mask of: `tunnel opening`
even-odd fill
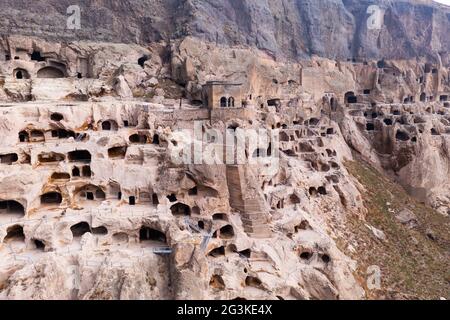
[[[220,237],[221,239],[225,239],[227,240],[232,239],[235,235],[233,227],[230,225],[226,225],[220,229]]]
[[[118,129],[118,125],[116,121],[112,120],[106,120],[102,122],[101,125],[103,131],[117,131]]]
[[[32,130],[30,134],[31,139],[29,139],[33,142],[43,142],[45,141],[45,137],[44,132],[43,132],[39,130]]]
[[[104,235],[108,234],[108,232],[107,228],[103,226],[98,226],[100,227],[92,228],[92,234],[97,235]]]
[[[168,195],[167,198],[170,202],[176,202],[177,200],[177,198],[175,194],[170,194],[172,195]]]
[[[207,254],[212,257],[216,257],[225,256],[225,247],[223,246],[216,248],[212,250]]]
[[[85,177],[91,177],[92,175],[91,167],[89,166],[83,166],[82,169],[82,176]]]
[[[159,205],[159,201],[158,196],[156,193],[153,193],[152,197],[152,201],[153,205]]]
[[[74,238],[79,238],[83,236],[83,235],[87,233],[91,233],[91,229],[89,224],[86,222],[80,222],[80,223],[73,225],[70,229]]]
[[[68,153],[68,158],[70,162],[83,162],[87,163],[91,162],[91,154],[89,151],[85,150],[76,150]]]
[[[188,195],[193,196],[199,195],[198,194],[198,188],[196,187],[194,187],[188,190]]]
[[[146,144],[147,142],[147,136],[145,135],[134,134],[129,137],[129,139],[130,143],[137,144]]]
[[[278,107],[281,106],[281,100],[279,99],[271,99],[267,100],[267,105],[270,106]]]
[[[305,251],[300,254],[300,258],[303,260],[307,260],[306,261],[311,259],[313,257],[313,253],[308,251]]]
[[[15,153],[11,153],[7,154],[0,154],[0,163],[2,164],[11,165],[18,161],[18,155]]]
[[[108,149],[108,155],[110,159],[124,159],[126,155],[127,149],[127,147],[125,146],[122,146],[118,147],[113,147]]]
[[[33,61],[42,62],[46,60],[44,57],[43,58],[40,51],[33,51],[31,55],[31,60]]]
[[[318,188],[318,193],[321,195],[327,195],[327,191],[325,187],[323,186],[322,186]]]
[[[50,118],[51,118],[52,121],[54,121],[58,122],[63,120],[64,118],[62,114],[58,113],[52,113]]]
[[[396,139],[399,141],[409,141],[410,139],[409,135],[406,132],[402,131],[398,130],[400,131],[397,131],[396,135]]]
[[[0,201],[0,214],[11,214],[18,215],[22,216],[25,215],[25,210],[23,206],[23,205],[16,201],[12,200],[8,200],[4,201]]]
[[[41,69],[37,72],[37,78],[49,78],[53,79],[58,78],[64,78],[65,76],[64,72],[63,71],[59,69],[54,67],[49,66]]]
[[[55,163],[60,162],[65,160],[65,156],[62,154],[55,153],[51,152],[52,153],[43,153],[38,155],[38,161],[41,163]]]
[[[25,241],[25,237],[23,229],[23,227],[19,225],[13,225],[15,226],[8,227],[7,230],[7,234],[4,239],[4,242],[7,243],[14,242],[16,241],[21,242]]]
[[[387,118],[383,120],[384,124],[388,126],[391,126],[393,123],[392,119],[389,119]]]
[[[347,92],[344,96],[344,98],[347,104],[353,104],[357,103],[357,98],[354,93],[355,92],[349,91],[351,92]]]
[[[173,215],[176,216],[190,216],[191,212],[191,211],[190,207],[182,203],[177,203],[170,208]]]
[[[58,192],[49,192],[42,195],[41,196],[41,204],[44,205],[60,205],[62,202],[62,195]]]
[[[366,130],[369,131],[373,131],[375,130],[375,126],[374,123],[367,123],[366,126]]]
[[[213,275],[210,280],[209,285],[214,289],[220,290],[224,290],[225,288],[225,284],[223,278],[219,275]]]
[[[22,132],[19,132],[19,141],[22,142],[29,142],[29,136],[28,132],[24,131],[20,131]]]
[[[24,69],[23,69],[17,68],[19,69],[15,69],[13,72],[14,77],[19,80],[25,79],[29,79],[30,77],[28,71],[27,71]]]
[[[54,172],[51,176],[51,180],[55,180],[66,181],[70,180],[70,174],[63,172]]]
[[[72,176],[75,177],[80,177],[80,169],[77,167],[73,167],[72,172]]]
[[[138,65],[140,65],[143,69],[145,66],[145,62],[149,60],[149,56],[148,55],[144,55],[138,59]]]
[[[220,221],[229,221],[228,218],[227,214],[223,213],[217,213],[212,216],[213,220]]]
[[[139,231],[139,238],[141,242],[146,241],[152,241],[159,242],[164,244],[168,244],[167,243],[166,235],[162,232],[148,227],[143,226]]]
[[[160,143],[159,135],[157,134],[156,133],[153,137],[152,142],[154,145],[159,145]]]
[[[251,287],[257,288],[261,288],[262,287],[262,283],[260,279],[256,277],[251,276],[247,276],[245,280],[245,282],[246,286]]]
[[[36,239],[32,239],[32,241],[34,244],[36,249],[43,251],[45,251],[45,243],[43,241]]]

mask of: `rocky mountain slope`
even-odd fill
[[[449,52],[450,8],[430,1],[350,0],[180,0],[155,1],[145,0],[103,1],[85,0],[81,6],[82,28],[78,30],[66,30],[66,10],[73,2],[66,0],[29,1],[25,0],[5,0],[0,3],[0,33],[31,35],[57,40],[82,40],[135,43],[142,44],[163,39],[177,39],[189,35],[222,45],[244,45],[253,46],[277,56],[296,59],[314,55],[330,58],[363,60],[368,59],[402,59],[424,56],[437,61],[439,52]],[[381,29],[367,29],[367,21],[372,14],[367,12],[369,5],[378,5],[383,12],[384,20]]]
[[[0,140],[0,299],[449,299],[450,227],[450,56],[448,48],[448,9],[423,1],[376,2],[387,11],[381,32],[366,31],[367,7],[372,1],[252,1],[248,0],[212,1],[83,1],[81,30],[66,30],[66,1],[4,1],[0,5]]]

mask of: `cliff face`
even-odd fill
[[[427,1],[343,0],[188,0],[147,1],[132,0],[112,1],[86,0],[81,7],[82,30],[66,30],[66,10],[72,3],[67,0],[49,0],[38,2],[5,0],[0,3],[0,33],[34,35],[55,40],[86,40],[145,44],[163,39],[173,39],[189,35],[226,45],[248,45],[257,47],[274,55],[294,59],[303,58],[313,54],[334,59],[402,59],[420,56],[437,59],[437,53],[449,52],[450,8]],[[370,15],[366,10],[374,3],[384,11],[384,22],[380,30],[369,30],[366,25]]]

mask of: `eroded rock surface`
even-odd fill
[[[431,47],[419,39],[405,51],[386,51],[390,32],[380,34],[381,47],[375,48],[356,41],[362,31],[354,27],[364,5],[351,1],[300,1],[296,10],[291,2],[235,1],[228,3],[208,1],[168,1],[161,5],[145,1],[122,23],[99,35],[87,32],[81,38],[98,41],[59,41],[31,36],[18,24],[8,30],[29,35],[5,36],[1,42],[0,125],[0,299],[358,299],[370,297],[365,281],[356,275],[359,261],[353,257],[357,244],[349,244],[349,219],[365,220],[368,213],[363,199],[364,187],[347,171],[345,163],[354,159],[354,153],[403,186],[413,196],[448,217],[449,199],[447,136],[450,132],[450,71],[444,19],[445,11],[423,3],[400,2],[388,6],[387,17],[397,11],[400,24],[410,10],[430,14],[423,21],[438,20]],[[283,7],[290,21],[304,25],[319,9],[334,11],[332,17],[347,24],[334,42],[325,40],[326,31],[287,27],[285,19],[275,26],[265,18]],[[203,154],[219,160],[222,151],[235,151],[234,145],[223,148],[218,134],[232,133],[238,143],[240,131],[253,132],[233,163],[182,161]],[[177,20],[177,9],[197,13],[186,21],[193,36],[169,41],[156,28],[175,33],[166,24]],[[148,20],[140,14],[172,13],[171,20],[159,19],[144,34],[140,24]],[[417,218],[406,210],[391,213],[409,228],[418,228]],[[268,33],[278,30],[301,30],[290,45]],[[54,11],[32,23],[40,25],[53,15],[63,17],[64,1],[51,2]],[[272,54],[281,52],[296,58],[313,53],[324,55],[294,62],[275,60]],[[265,129],[273,139],[255,147],[251,142],[257,129]],[[331,60],[325,57],[352,57],[357,51],[368,58],[363,62]],[[373,226],[365,224],[378,240],[389,243],[389,236]],[[102,21],[93,19],[99,4],[93,1],[87,24],[92,28]],[[213,12],[222,12],[237,30],[227,30]],[[203,30],[211,14],[218,30]],[[115,7],[103,16],[121,20],[112,13],[124,11]],[[118,44],[98,40],[126,40],[137,44]],[[121,32],[135,24],[138,32]],[[369,58],[403,56],[399,60]],[[0,4],[14,10],[12,1]],[[266,21],[255,27],[257,19]],[[407,59],[420,53],[421,58]],[[402,41],[410,42],[407,33]],[[127,39],[113,38],[119,34]]]

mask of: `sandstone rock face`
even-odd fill
[[[27,28],[19,21],[6,20],[0,27],[11,34],[0,39],[0,56],[5,58],[0,67],[0,244],[0,299],[362,299],[372,297],[365,280],[356,273],[363,263],[353,254],[359,250],[357,242],[350,243],[353,221],[358,220],[381,243],[391,243],[390,234],[366,222],[368,211],[363,187],[347,170],[347,162],[359,157],[404,187],[410,194],[447,217],[450,204],[448,137],[450,130],[450,64],[448,52],[448,10],[427,2],[379,2],[386,10],[385,27],[376,38],[378,45],[365,42],[363,17],[368,3],[357,1],[192,1],[128,2],[132,12],[127,15],[124,2],[87,1],[81,34],[64,29],[65,1],[47,1],[45,8],[36,2],[22,13],[27,23],[53,26],[39,31]],[[406,209],[390,212],[394,220],[410,229],[422,227],[414,213]],[[218,86],[223,97],[208,97],[207,86]],[[0,6],[11,13],[20,2],[4,1]],[[37,17],[32,11],[46,8],[48,15]],[[427,230],[428,239],[439,241],[433,230]],[[329,33],[336,19],[343,27]],[[365,57],[364,61],[342,61],[348,58]],[[273,56],[293,58],[297,61],[277,59]],[[396,50],[390,49],[395,37]],[[397,30],[405,30],[399,39]],[[108,20],[108,28],[100,28]]]
[[[402,59],[423,56],[438,61],[438,55],[449,51],[448,32],[450,28],[449,9],[432,1],[344,0],[302,0],[298,1],[280,0],[269,1],[253,0],[204,0],[130,1],[113,3],[106,1],[84,1],[81,7],[81,30],[67,29],[67,19],[74,11],[66,11],[73,3],[66,0],[49,0],[38,2],[4,0],[0,5],[0,32],[8,34],[21,34],[38,36],[48,39],[84,40],[135,43],[143,44],[161,40],[178,39],[189,35],[227,46],[238,45],[250,45],[280,57],[296,59],[314,55],[335,59],[356,59],[360,61],[370,59]],[[368,29],[368,19],[374,17],[371,5],[378,5],[383,23],[380,29]]]

